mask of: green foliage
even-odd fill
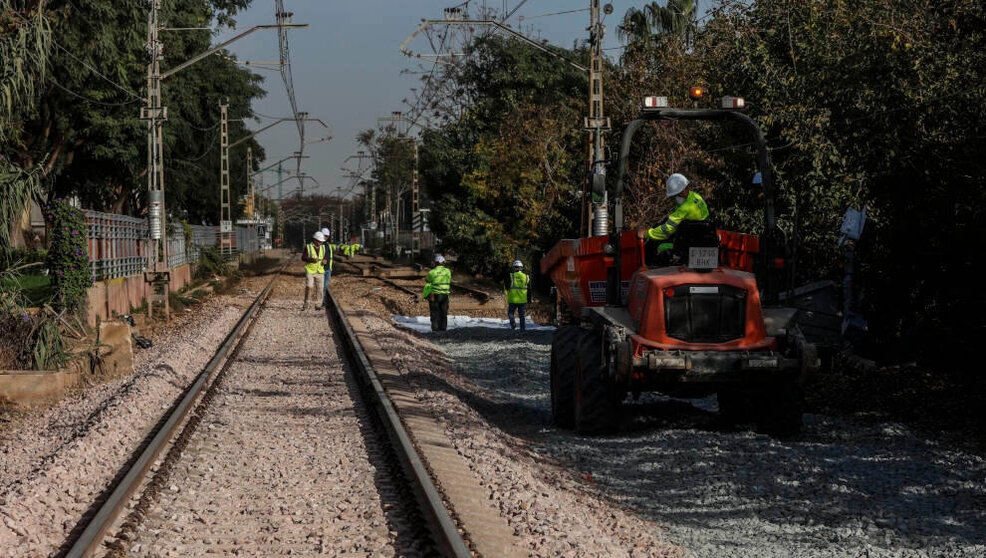
[[[664,7],[653,1],[639,9],[632,7],[626,12],[622,21],[617,27],[618,36],[635,48],[654,48],[671,37],[686,44],[691,44],[697,30],[696,11],[698,2],[694,0],[667,0]]]
[[[205,279],[217,276],[227,276],[233,274],[233,269],[231,265],[225,261],[218,247],[213,246],[203,250],[200,254],[199,261],[195,273],[196,279]]]
[[[532,252],[548,250],[558,237],[574,234],[577,226],[584,136],[581,127],[586,79],[579,71],[517,41],[494,36],[478,40],[471,48],[474,57],[454,77],[457,86],[470,101],[457,121],[441,130],[424,133],[420,157],[422,186],[435,202],[430,226],[464,266],[473,271],[488,273],[499,271],[513,256],[516,248]],[[561,53],[572,60],[582,57],[583,51]]]
[[[33,307],[41,307],[50,302],[52,295],[51,278],[46,275],[22,275],[16,279],[7,280],[3,287],[10,289],[16,288],[23,296],[26,305]]]
[[[38,251],[30,249],[21,249],[4,250],[0,250],[0,271],[23,264],[31,264],[45,261],[46,250],[42,250]]]
[[[86,302],[89,287],[93,284],[91,272],[88,266],[85,217],[82,211],[72,206],[65,200],[56,199],[46,207],[47,217],[50,227],[50,244],[46,261],[54,292],[53,301],[56,308],[73,312],[80,309]]]
[[[30,353],[33,370],[57,370],[63,368],[69,360],[64,341],[58,326],[57,320],[51,319],[36,319],[37,323],[32,332],[31,339],[33,346]]]
[[[0,249],[10,248],[11,242],[10,233],[19,220],[27,203],[40,192],[40,170],[32,164],[16,159],[13,147],[19,144],[24,119],[34,110],[40,85],[45,76],[51,37],[48,20],[44,11],[32,2],[17,0],[0,0],[0,189],[5,194],[0,197]]]
[[[29,266],[19,265],[0,271],[0,368],[47,370],[54,370],[64,366],[68,359],[63,340],[56,320],[46,313],[32,314],[25,309],[31,302],[25,294],[25,287],[30,283],[22,274]]]
[[[709,22],[695,46],[711,96],[732,93],[745,95],[774,149],[773,156],[782,181],[787,230],[796,234],[801,279],[832,276],[840,261],[836,246],[839,222],[846,207],[868,205],[871,221],[862,250],[864,295],[874,333],[891,355],[915,354],[915,348],[953,344],[960,348],[947,354],[958,361],[969,357],[972,343],[958,341],[972,335],[985,309],[974,282],[958,280],[968,276],[986,247],[986,167],[981,156],[986,147],[986,30],[982,25],[986,10],[981,2],[954,0],[942,2],[847,2],[760,0],[753,7],[727,9]]]
[[[52,47],[47,88],[38,108],[30,113],[11,156],[28,167],[41,166],[45,177],[45,198],[78,196],[84,207],[116,213],[139,215],[146,205],[146,124],[139,119],[146,82],[147,1],[143,0],[50,0]],[[218,175],[218,104],[221,98],[230,98],[230,134],[233,139],[245,135],[245,124],[235,119],[250,118],[250,101],[263,95],[259,76],[239,67],[231,57],[211,56],[163,81],[163,104],[168,107],[170,119],[164,126],[164,160],[169,210],[194,222],[215,222],[219,212],[215,186]],[[232,16],[250,4],[249,0],[171,0],[162,4],[161,18],[171,27],[203,27],[216,20],[222,24],[232,23]],[[164,71],[211,47],[212,34],[205,30],[162,34],[166,42]],[[231,162],[233,198],[239,197],[245,183],[245,166],[241,151],[232,152]],[[254,141],[250,142],[259,161],[264,150]]]

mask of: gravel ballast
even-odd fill
[[[217,392],[166,484],[134,537],[125,543],[130,556],[195,556],[207,554],[270,555],[420,555],[413,547],[397,546],[405,529],[393,503],[382,500],[378,486],[386,486],[389,478],[370,461],[376,444],[371,434],[367,440],[366,414],[330,332],[323,312],[312,309],[300,312],[300,290],[285,276],[226,371]]]
[[[588,438],[551,426],[547,371],[550,357],[550,335],[502,336],[498,340],[485,331],[460,330],[433,338],[454,361],[456,371],[474,382],[483,400],[497,403],[480,405],[485,418],[498,427],[515,432],[543,457],[569,464],[581,474],[591,474],[602,492],[661,525],[672,541],[691,550],[695,556],[984,556],[986,547],[986,459],[962,452],[896,423],[841,419],[819,415],[806,414],[804,435],[786,442],[744,430],[726,431],[717,426],[715,397],[691,402],[646,395],[638,403],[628,405],[623,435]]]
[[[46,556],[55,552],[161,415],[199,372],[268,278],[248,278],[241,283],[238,295],[216,297],[197,307],[194,316],[181,319],[182,326],[171,330],[167,337],[158,336],[152,348],[136,352],[134,374],[91,387],[50,407],[26,414],[4,429],[0,443],[0,556]]]
[[[382,291],[358,280],[333,277],[335,288],[349,296],[349,304],[356,310],[367,310],[360,317],[379,342],[389,350],[396,366],[417,391],[417,397],[444,425],[448,436],[456,451],[464,457],[524,547],[534,556],[589,556],[612,557],[639,556],[685,556],[684,550],[668,541],[656,523],[638,517],[602,497],[592,479],[575,474],[557,459],[538,454],[523,437],[516,436],[510,427],[521,424],[521,420],[490,421],[486,414],[513,413],[524,410],[488,398],[486,391],[456,371],[454,362],[437,346],[418,334],[394,327],[389,321],[389,302],[380,300]],[[505,373],[499,366],[509,366],[500,355],[487,355],[491,375],[476,381],[497,382],[500,377],[520,397],[533,392],[520,374]],[[512,339],[509,331],[482,329],[491,338]],[[535,418],[536,430],[543,427],[542,418]]]
[[[437,407],[450,423],[450,433],[478,461],[488,462],[496,452],[513,457],[504,467],[576,493],[589,491],[663,530],[665,539],[688,549],[686,554],[703,557],[794,556],[986,556],[986,459],[898,423],[807,414],[804,434],[792,440],[779,440],[743,429],[722,429],[715,397],[688,402],[645,393],[638,402],[628,403],[621,435],[586,438],[551,425],[549,385],[550,334],[461,329],[437,334],[397,333],[399,339],[407,338],[406,368],[408,376],[436,391]],[[369,292],[362,303],[382,314],[394,305],[376,300],[384,295]]]

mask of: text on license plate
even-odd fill
[[[688,267],[695,269],[712,269],[718,267],[719,252],[718,248],[689,247],[689,256]]]

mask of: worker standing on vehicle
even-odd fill
[[[444,266],[445,258],[439,254],[435,256],[433,268],[428,273],[425,279],[425,285],[421,296],[429,301],[431,325],[432,331],[446,331],[449,305],[449,298],[451,283],[451,271]]]
[[[666,197],[675,197],[677,204],[676,209],[666,217],[663,223],[654,228],[647,230],[646,237],[652,240],[663,241],[658,247],[658,253],[665,252],[673,248],[674,244],[671,240],[680,224],[686,220],[705,221],[709,216],[709,211],[704,199],[690,188],[688,179],[683,174],[675,173],[668,178],[666,185]]]
[[[526,306],[529,300],[529,296],[530,276],[523,271],[523,263],[517,260],[512,263],[513,271],[508,276],[504,286],[504,290],[508,306],[508,317],[511,329],[516,329],[514,313],[516,312],[519,318],[521,332],[526,330]]]
[[[329,289],[330,280],[333,268],[333,264],[335,248],[330,242],[331,236],[331,231],[327,228],[323,228],[321,231],[325,239],[325,243],[327,264],[324,271],[323,294],[323,303],[327,302],[327,293]]]
[[[306,284],[302,311],[308,308],[309,295],[312,290],[316,293],[320,293],[323,282],[325,266],[328,262],[326,258],[325,237],[321,231],[316,231],[313,236],[313,241],[305,246],[305,250],[302,255],[302,259],[305,264],[306,278]],[[321,298],[320,296],[314,295],[315,298]],[[321,300],[319,304],[321,307]]]

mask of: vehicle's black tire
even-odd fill
[[[573,428],[575,423],[575,386],[577,353],[576,348],[577,340],[583,329],[577,326],[564,326],[557,329],[553,335],[551,353],[550,376],[550,384],[552,419],[555,424],[562,428]]]
[[[620,412],[620,403],[626,392],[605,376],[601,331],[594,329],[584,333],[578,340],[578,354],[576,370],[575,401],[575,428],[578,433],[590,435],[611,433],[619,430]]]
[[[803,425],[804,398],[801,383],[795,380],[788,380],[765,388],[758,397],[756,422],[758,431],[773,437],[784,438],[795,436],[801,432]]]
[[[756,418],[755,406],[754,401],[749,391],[735,387],[731,388],[723,388],[717,391],[717,399],[719,407],[719,417],[722,422],[730,425],[743,424],[753,422]]]

